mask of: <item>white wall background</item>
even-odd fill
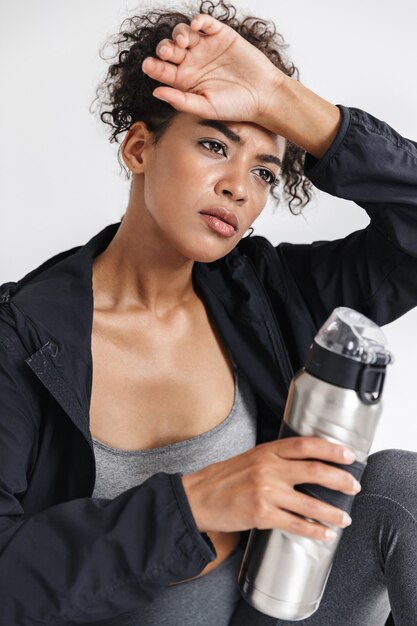
[[[107,66],[97,52],[108,35],[115,33],[125,16],[162,4],[114,0],[73,0],[66,2],[51,0],[0,0],[0,234],[0,283],[17,279],[57,252],[84,243],[106,224],[119,220],[127,204],[128,184],[120,173],[115,147],[108,142],[105,126],[88,111],[96,85],[104,76]],[[234,2],[243,13],[273,19],[290,46],[287,52],[299,68],[301,81],[329,101],[361,108],[386,121],[405,136],[417,139],[417,82],[415,78],[417,55],[415,28],[417,21],[417,3],[413,0],[399,0],[394,3],[387,0],[350,0],[348,4],[326,0],[282,0],[273,3],[265,0]],[[385,390],[385,409],[371,452],[386,448],[403,448],[417,451],[417,418],[415,392],[415,353],[417,345],[417,308],[384,328],[397,363],[390,368]],[[365,226],[369,220],[365,212],[354,204],[316,191],[316,198],[305,208],[303,217],[294,217],[282,207],[275,215],[268,206],[255,224],[255,233],[267,236],[275,245],[281,241],[310,242],[316,239],[335,239]]]

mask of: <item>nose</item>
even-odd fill
[[[216,184],[215,189],[216,194],[220,196],[227,195],[229,199],[237,202],[244,203],[247,201],[248,193],[246,184],[243,173],[235,172],[229,172],[221,177]]]

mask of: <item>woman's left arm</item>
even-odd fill
[[[367,227],[336,241],[317,241],[309,245],[281,244],[274,249],[277,257],[297,285],[316,324],[320,325],[335,306],[349,306],[361,311],[381,325],[389,323],[417,305],[417,143],[403,137],[386,123],[359,109],[337,105],[342,114],[342,122],[337,136],[320,160],[307,153],[304,169],[305,175],[320,189],[332,195],[351,200],[363,208],[372,220]]]

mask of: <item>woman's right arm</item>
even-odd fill
[[[7,626],[63,623],[67,620],[74,623],[105,619],[136,608],[151,601],[165,585],[198,575],[217,556],[209,539],[203,536],[195,525],[182,484],[180,475],[156,474],[140,486],[131,488],[112,500],[84,497],[64,502],[42,510],[42,494],[31,494],[32,499],[39,497],[39,512],[33,515],[25,514],[25,494],[31,487],[28,478],[41,428],[37,407],[39,403],[30,387],[29,372],[16,341],[3,345],[0,340],[0,626]],[[45,485],[58,478],[45,476]]]

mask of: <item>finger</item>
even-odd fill
[[[284,491],[279,492],[279,501],[277,505],[280,509],[284,509],[315,521],[319,523],[325,523],[343,528],[347,527],[352,521],[349,515],[343,510],[326,503],[317,498],[307,495],[301,494],[292,490]]]
[[[188,50],[193,48],[200,41],[202,36],[198,33],[191,31],[188,25],[184,24],[178,24],[173,30],[172,39],[165,38],[159,42],[156,48],[156,53],[162,60],[166,60],[172,63],[179,64],[184,60]]]
[[[187,53],[187,49],[181,48],[177,45],[170,39],[162,39],[158,44],[155,52],[158,56],[158,57],[164,61],[169,61],[170,63],[179,64],[183,61]]]
[[[355,460],[355,456],[350,457],[345,455],[354,452],[347,446],[331,442],[324,438],[318,437],[301,436],[301,437],[296,436],[280,439],[275,442],[275,453],[282,458],[292,458],[296,459],[309,458],[318,458],[342,464],[350,464]]]
[[[202,14],[200,13],[194,17],[190,24],[190,29],[197,31],[199,30],[204,32],[209,35],[213,35],[218,33],[224,25],[219,21],[207,14]]]
[[[356,495],[360,489],[360,485],[352,475],[348,472],[319,461],[308,460],[306,461],[293,461],[288,465],[287,474],[287,481],[293,486],[307,483],[320,485],[326,488],[341,492],[350,495]]]
[[[178,111],[188,113],[202,117],[216,119],[217,115],[208,101],[203,97],[199,95],[187,92],[185,93],[179,90],[168,87],[157,87],[153,93],[154,96],[169,103]]]
[[[277,523],[272,527],[276,527],[281,530],[290,532],[297,535],[318,540],[325,540],[327,541],[336,539],[334,537],[326,537],[326,533],[330,530],[337,530],[334,528],[330,528],[326,525],[321,524],[313,520],[304,519],[304,517],[281,510],[277,517]]]
[[[172,32],[172,38],[175,42],[180,48],[187,48],[191,49],[201,40],[202,34],[192,30],[189,25],[184,23],[180,23],[175,26]]]
[[[142,63],[142,71],[153,79],[166,84],[174,84],[176,79],[178,69],[176,65],[169,62],[163,61],[154,57],[146,57]]]

